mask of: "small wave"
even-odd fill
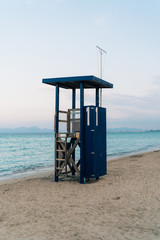
[[[125,151],[114,153],[107,154],[108,159],[116,158],[118,157],[127,156],[139,153],[148,152],[156,150],[159,150],[160,149],[160,145],[159,147],[157,147],[150,145],[150,147],[145,147],[137,149],[138,150]]]
[[[39,164],[41,165],[32,165],[25,167],[24,165],[22,168],[18,168],[14,170],[13,169],[13,174],[25,173],[30,172],[36,171],[39,170],[43,170],[45,168],[49,168],[54,166],[52,165],[45,165]]]
[[[26,168],[22,170],[23,169],[14,171],[0,173],[0,181],[11,179],[19,178],[28,176],[36,174],[45,172],[49,171],[53,171],[54,167],[53,169],[53,165],[48,165],[50,166],[37,167],[36,169],[36,166],[33,170],[33,168],[27,168],[27,171]]]
[[[8,172],[4,171],[2,172],[0,172],[0,177],[2,177],[11,175],[15,174],[11,171],[6,171]]]

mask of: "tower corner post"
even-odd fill
[[[72,109],[75,109],[76,107],[76,89],[74,89],[76,88],[72,89]],[[72,155],[73,160],[75,163],[75,150]],[[74,177],[75,173],[74,168],[72,166],[72,174]],[[75,141],[74,141],[72,145],[73,146]]]
[[[56,146],[56,133],[58,133],[59,123],[58,125],[59,115],[59,85],[57,82],[56,86],[55,101],[55,132],[56,130],[55,135],[55,148]],[[55,182],[58,182],[59,180],[59,178],[56,174],[56,156],[57,158],[56,154],[56,150],[55,152]]]
[[[96,103],[95,101],[96,107],[99,107],[99,88],[96,88]]]
[[[84,123],[83,119],[84,115],[83,111],[84,103],[84,85],[82,81],[80,84],[80,183],[83,184],[84,184],[84,169],[85,165],[84,160],[84,130],[83,121]]]

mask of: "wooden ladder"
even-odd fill
[[[55,151],[55,163],[56,175],[59,176],[61,174],[67,174],[67,158],[66,160],[67,154],[67,136],[66,136],[62,138],[58,136],[56,136]]]

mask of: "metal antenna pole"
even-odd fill
[[[95,46],[99,49],[100,53],[100,77],[102,80],[102,54],[107,52],[98,46]],[[100,90],[100,107],[102,107],[102,87]]]

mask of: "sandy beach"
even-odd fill
[[[134,155],[113,160],[108,162],[108,175],[99,179],[99,181],[90,181],[84,185],[79,184],[78,180],[62,181],[54,184],[52,172],[39,175],[6,181],[0,182],[0,240],[63,240],[75,240],[130,239],[141,239],[149,240],[160,239],[160,151],[153,151],[155,152]]]

